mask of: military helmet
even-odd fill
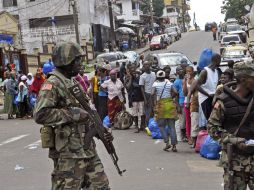
[[[80,56],[84,55],[84,53],[81,47],[76,43],[69,42],[65,42],[59,44],[54,48],[52,58],[55,66],[58,67],[69,65],[75,58]]]

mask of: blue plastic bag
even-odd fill
[[[207,48],[203,50],[200,56],[198,64],[198,68],[201,70],[202,70],[210,64],[211,64],[211,60],[213,55],[213,51],[210,49]]]
[[[30,97],[30,101],[29,102],[32,108],[33,107],[34,107],[37,99],[35,95],[31,95]]]
[[[19,97],[20,96],[16,95],[13,100],[13,104],[16,105],[18,105],[19,101],[18,99]]]
[[[103,126],[107,128],[110,128],[110,121],[109,116],[106,116],[103,120]]]
[[[153,139],[162,139],[162,136],[159,128],[157,122],[153,119],[155,118],[151,118],[149,121],[148,127],[151,132],[152,135],[151,135]]]
[[[221,150],[221,148],[218,142],[212,139],[213,138],[209,135],[208,135],[205,140],[204,144],[201,146],[200,153],[201,156],[206,158],[209,159],[219,159],[220,156],[219,153]]]

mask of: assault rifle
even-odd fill
[[[234,178],[233,163],[232,164],[233,150],[233,145],[231,143],[227,143],[227,152],[228,162],[227,173],[229,176],[229,185],[228,183],[229,187],[228,186],[229,190],[233,190],[234,188],[233,180]]]
[[[91,108],[88,102],[88,99],[84,93],[80,88],[79,84],[76,84],[69,88],[68,89],[70,92],[87,112],[89,113],[89,116],[92,123],[93,121],[93,127],[90,127],[88,132],[85,134],[84,141],[84,148],[87,149],[90,147],[92,140],[94,136],[98,136],[99,138],[103,143],[113,162],[116,168],[119,175],[122,176],[122,174],[127,170],[120,170],[119,166],[118,165],[118,157],[116,153],[115,148],[112,142],[107,141],[104,136],[107,133],[109,133],[103,125],[103,124],[97,112]]]

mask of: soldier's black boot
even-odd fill
[[[146,126],[146,117],[147,116],[143,115],[141,117],[141,122],[140,129],[141,131],[145,130]]]
[[[135,130],[135,133],[139,133],[140,131],[138,124],[138,116],[134,116],[136,117],[133,117],[134,125],[137,130],[136,132]]]

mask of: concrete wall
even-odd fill
[[[140,14],[141,14],[140,10],[140,6],[138,2],[136,2],[136,9],[132,9],[132,0],[119,0],[118,2],[122,3],[122,8],[123,14],[120,16],[117,17],[123,19],[126,21],[140,20]]]
[[[49,42],[56,41],[54,42],[65,41],[76,41],[74,27],[73,25],[57,27],[41,27],[30,29],[29,26],[29,19],[36,18],[50,17],[55,16],[68,15],[72,14],[72,7],[70,12],[68,11],[69,7],[69,0],[51,0],[45,3],[38,5],[37,4],[45,0],[37,0],[34,2],[30,2],[26,0],[18,0],[18,7],[3,8],[2,0],[0,0],[0,10],[13,11],[10,14],[19,15],[19,21],[21,26],[23,42],[24,47],[30,54],[34,48],[40,48],[40,51],[42,51],[42,46],[43,42]],[[100,24],[110,27],[108,12],[108,7],[103,5],[107,5],[107,0],[77,0],[77,4],[79,19],[79,27],[80,35],[81,39],[85,39],[89,40],[92,36],[91,23]],[[20,8],[29,7],[30,8],[25,9],[21,9]],[[12,10],[20,9],[19,11],[14,11]]]

